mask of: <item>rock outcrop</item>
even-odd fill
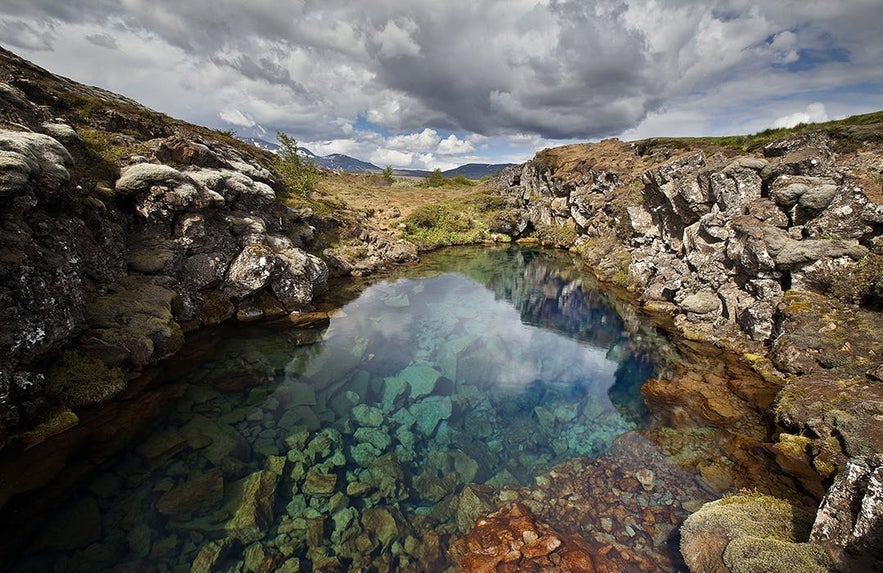
[[[850,464],[883,452],[879,415],[883,401],[883,365],[879,342],[883,327],[883,199],[879,186],[882,167],[879,125],[805,132],[767,144],[748,155],[709,143],[684,144],[654,140],[627,144],[615,140],[544,150],[530,163],[505,170],[496,181],[497,191],[512,210],[510,224],[497,230],[517,237],[533,235],[579,252],[602,278],[628,290],[682,340],[709,342],[756,371],[764,383],[740,387],[739,376],[715,380],[715,376],[676,375],[667,380],[652,380],[642,389],[651,404],[667,404],[658,414],[705,420],[721,427],[731,440],[756,439],[807,494],[820,499],[829,483]],[[880,563],[867,549],[877,537],[865,532],[862,543],[846,534],[831,537],[825,544],[834,559]],[[848,506],[857,507],[872,497],[848,488],[841,494],[852,501],[835,504],[839,521],[849,522]],[[709,468],[706,478],[726,488],[728,479]],[[576,231],[568,234],[548,230],[569,227]],[[767,427],[773,416],[778,424],[772,434]]]
[[[285,191],[274,174],[272,156],[223,134],[168,118],[119,96],[54,76],[0,49],[0,95],[4,103],[0,120],[0,268],[0,448],[18,432],[43,424],[34,441],[70,426],[73,409],[108,399],[126,387],[125,380],[140,369],[178,351],[186,333],[230,319],[249,321],[312,310],[311,302],[326,286],[330,259],[334,273],[370,272],[391,262],[402,262],[416,258],[414,246],[348,222],[343,213],[320,219],[306,201],[285,203],[278,195]],[[331,244],[315,237],[316,228],[329,229],[364,247],[344,263]],[[100,374],[91,380],[81,374],[90,370]]]

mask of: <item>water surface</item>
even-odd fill
[[[446,566],[445,545],[472,525],[464,522],[463,487],[470,483],[494,487],[530,485],[538,475],[570,457],[602,455],[618,435],[641,426],[647,417],[637,388],[655,371],[650,345],[629,338],[622,321],[588,275],[566,253],[510,248],[451,250],[428,256],[422,264],[379,282],[355,284],[357,294],[318,326],[264,325],[229,330],[208,358],[194,366],[185,378],[167,382],[180,390],[159,427],[84,486],[45,528],[19,565],[18,570],[95,571],[127,566],[139,571],[185,571],[203,566],[235,571],[284,570],[437,570]]]

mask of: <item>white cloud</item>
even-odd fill
[[[400,56],[416,56],[420,54],[420,46],[414,41],[413,36],[420,28],[412,18],[399,18],[387,21],[383,29],[375,35],[375,41],[380,45],[380,55],[386,58],[394,58]]]
[[[436,150],[440,155],[462,155],[471,153],[476,149],[470,141],[458,139],[453,133],[446,138],[440,141]]]
[[[414,153],[388,149],[378,148],[369,157],[370,162],[383,167],[389,165],[394,167],[407,168],[411,167],[414,157]]]
[[[224,109],[219,112],[219,117],[227,123],[241,127],[252,127],[256,125],[256,122],[250,117],[237,109]]]
[[[788,128],[793,127],[801,123],[815,123],[824,122],[829,120],[824,104],[819,102],[808,104],[804,110],[780,117],[773,121],[772,128]]]
[[[433,151],[439,145],[441,138],[435,130],[427,128],[420,132],[390,137],[386,143],[389,148],[400,150],[407,150],[419,152]]]

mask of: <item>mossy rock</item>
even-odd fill
[[[691,572],[752,573],[763,571],[831,571],[830,560],[820,546],[807,543],[814,516],[811,512],[791,505],[785,501],[765,494],[748,493],[730,496],[707,504],[687,519],[681,529],[681,552]],[[783,552],[770,562],[781,568],[763,568],[767,562],[758,560],[758,555],[765,555],[779,548]]]
[[[824,549],[819,545],[811,543],[797,543],[765,538],[740,537],[730,542],[724,553],[723,559],[726,566],[734,573],[827,573],[833,570],[830,564],[830,559]]]
[[[87,308],[88,321],[91,330],[83,345],[90,353],[100,357],[106,363],[113,365],[130,362],[139,367],[174,354],[184,343],[183,331],[173,317],[172,307],[178,296],[175,292],[157,284],[146,277],[131,275],[114,285],[108,294],[93,301]]]
[[[74,350],[69,350],[64,353],[59,364],[51,368],[47,376],[49,391],[57,397],[61,403],[70,408],[78,408],[106,401],[121,391],[126,386],[123,373],[121,369],[109,366],[100,359],[87,357]]]

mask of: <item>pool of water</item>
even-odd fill
[[[579,456],[597,457],[607,451],[617,436],[645,425],[647,416],[638,388],[655,370],[653,346],[628,336],[623,321],[587,274],[566,253],[508,248],[446,251],[430,255],[422,263],[383,280],[347,285],[326,301],[330,317],[306,327],[280,323],[227,329],[208,355],[165,385],[176,390],[160,423],[112,463],[100,469],[45,526],[15,567],[20,571],[185,571],[436,570],[447,567],[446,544],[469,528],[459,513],[465,484],[484,484],[493,488],[528,486],[557,463]]]

